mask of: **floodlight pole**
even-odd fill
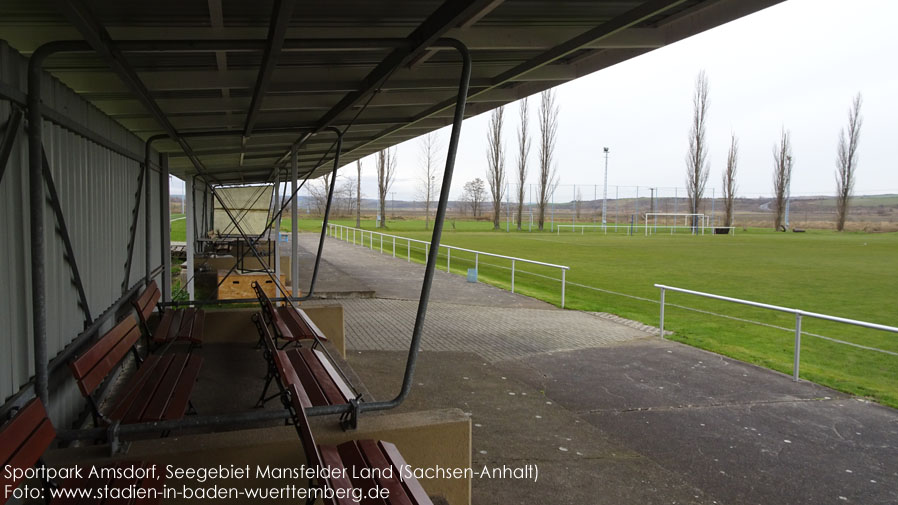
[[[603,230],[607,222],[606,220],[607,198],[607,187],[608,169],[608,165],[609,147],[604,147],[605,165],[604,175],[603,194],[602,218]]]

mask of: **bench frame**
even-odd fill
[[[377,468],[393,467],[394,471],[400,471],[408,465],[395,445],[389,442],[373,440],[352,440],[336,446],[317,445],[311,430],[305,409],[312,407],[309,397],[297,383],[291,383],[282,398],[286,409],[290,412],[292,422],[301,441],[309,466],[336,468],[358,467]],[[397,475],[390,479],[378,477],[353,481],[349,478],[317,479],[317,487],[345,488],[363,488],[363,498],[366,490],[376,485],[389,490],[387,503],[407,503],[417,505],[433,505],[432,501],[416,478],[411,477],[404,479]],[[330,502],[335,505],[342,505],[346,503],[356,503],[349,500],[339,501],[335,498]],[[284,369],[282,373],[289,375],[289,370]],[[348,475],[359,474],[350,471]],[[310,488],[314,485],[310,479]],[[365,484],[364,488],[359,484]]]
[[[327,360],[329,356],[312,348],[293,348],[287,351],[278,348],[260,313],[254,313],[252,319],[262,342],[262,352],[267,364],[265,384],[255,407],[260,408],[269,401],[278,397],[283,398],[291,384],[295,384],[304,389],[304,393],[308,397],[300,375],[305,377],[307,383],[311,382],[320,387],[316,392],[319,402],[334,405],[329,398],[338,395],[343,399],[342,403],[351,406],[348,411],[341,413],[339,422],[342,429],[355,429],[358,424],[359,407],[363,397],[346,379],[339,368]],[[294,360],[305,363],[312,359],[318,359],[318,373],[307,368],[297,372],[290,357],[292,353],[298,356]],[[277,381],[278,391],[270,396],[266,396],[271,383]],[[322,380],[331,380],[331,384],[325,384]]]
[[[286,341],[279,349],[284,349],[291,343],[301,347],[301,340],[312,340],[312,348],[317,347],[320,343],[328,340],[324,334],[302,309],[291,307],[293,306],[276,307],[257,281],[253,281],[252,287],[260,304],[266,324],[270,324],[273,328],[275,341],[279,338]],[[284,320],[280,309],[284,309],[289,320]],[[262,348],[263,342],[261,336],[257,346]]]
[[[146,336],[148,351],[154,343],[161,346],[179,340],[186,340],[190,342],[191,347],[202,347],[205,311],[195,308],[163,310],[159,303],[161,293],[155,280],[152,280],[147,286],[145,290],[131,300],[132,305],[136,311],[141,325]],[[159,309],[160,319],[154,332],[150,330],[149,319],[155,309]],[[183,334],[185,317],[188,317],[189,330],[187,334]],[[159,331],[165,331],[164,338],[157,338]],[[174,319],[179,316],[176,327]]]

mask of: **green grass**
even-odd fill
[[[801,235],[751,229],[733,236],[643,235],[584,233],[492,232],[490,222],[447,221],[442,243],[460,247],[570,266],[565,306],[572,309],[609,312],[657,326],[659,289],[652,287],[656,283],[883,324],[898,326],[898,234],[837,233],[829,231],[810,231]],[[665,328],[676,332],[672,339],[791,374],[794,332],[677,308],[678,305],[792,329],[795,316],[676,293],[667,293]],[[898,408],[898,357],[825,341],[806,334],[802,341],[800,377]],[[802,330],[898,353],[898,335],[806,318]],[[560,275],[559,270],[517,263],[515,291],[560,305]],[[510,289],[510,261],[479,257],[479,280]],[[420,220],[388,221],[388,233],[423,240],[431,238]],[[472,253],[452,252],[451,271],[461,274],[475,265]],[[320,231],[320,220],[304,219],[299,228],[305,231]],[[413,261],[424,262],[423,245],[413,244],[411,253]],[[396,255],[405,258],[409,248],[401,238],[396,245]],[[646,299],[642,300],[581,287],[577,283]],[[384,240],[384,253],[392,254],[392,239]],[[446,270],[446,256],[441,254],[437,267]],[[338,224],[354,225],[354,220],[333,220]],[[362,228],[373,229],[373,221],[365,221]],[[290,221],[283,221],[282,228],[289,231]],[[372,249],[381,250],[376,238]]]

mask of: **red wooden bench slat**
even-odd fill
[[[126,414],[135,400],[138,396],[143,385],[158,362],[160,356],[156,355],[149,355],[133,376],[129,379],[124,389],[125,393],[122,397],[118,399],[108,415],[112,419],[122,419]]]
[[[285,322],[290,334],[288,338],[295,340],[312,339],[316,336],[312,330],[292,307],[288,306],[282,306],[277,309],[280,317]]]
[[[392,478],[383,478],[384,472],[380,472],[376,479],[379,486],[389,491],[389,500],[391,504],[400,505],[415,505],[407,495],[400,479],[399,478],[400,474],[398,469],[394,469]],[[354,443],[357,447],[364,457],[368,467],[383,470],[390,468],[391,464],[381,450],[377,442],[373,440],[359,440]],[[348,442],[337,447],[343,454],[343,446],[348,445],[353,442]]]
[[[175,356],[169,353],[160,357],[157,364],[152,368],[140,387],[133,387],[126,386],[126,390],[130,391],[136,389],[139,391],[135,396],[125,415],[120,420],[125,423],[132,423],[141,421],[145,412],[147,407],[157,393],[161,381]]]
[[[316,349],[311,350],[316,355],[319,362],[325,369],[335,385],[339,390],[341,394],[343,403],[347,403],[356,396],[352,389],[339,373],[334,365],[329,360],[323,352]]]
[[[157,343],[164,343],[172,338],[172,329],[175,324],[179,324],[175,320],[176,315],[180,317],[179,311],[170,310],[163,313],[155,329],[152,334],[152,340]]]
[[[297,308],[294,312],[302,320],[304,325],[309,328],[312,333],[317,335],[320,340],[326,341],[327,339],[323,332],[321,331],[304,310]]]
[[[299,425],[297,430],[299,434],[307,460],[309,465],[313,465],[320,464],[321,458],[317,445],[311,433],[308,423],[308,419],[305,413],[305,409],[312,406],[308,397],[298,384],[292,384],[287,387],[291,394],[291,399],[292,405],[299,418]]]
[[[194,307],[189,307],[179,312],[183,314],[176,333],[176,338],[183,339],[190,338],[195,316],[197,311]]]
[[[8,464],[9,468],[23,469],[33,467],[43,453],[55,438],[55,431],[49,419],[45,418],[28,437],[23,443],[15,448],[15,452],[9,459],[4,462],[4,470],[0,475],[0,490],[4,490],[7,485],[17,487],[21,479],[16,479],[12,476],[7,478],[5,469]]]
[[[144,324],[151,315],[161,297],[161,293],[155,280],[151,282],[142,294],[132,301],[132,303],[142,319]]]
[[[109,373],[124,357],[139,338],[139,332],[136,321],[133,316],[128,316],[114,327],[111,331],[105,334],[82,355],[71,363],[71,367],[79,385],[80,390],[84,396],[90,395]]]
[[[204,330],[205,310],[197,310],[192,327],[188,336],[184,337],[194,343],[201,344],[204,336]]]
[[[141,417],[141,421],[156,421],[161,420],[168,405],[173,391],[179,381],[188,357],[186,353],[179,353],[174,355],[170,365],[164,374],[158,385],[157,392],[150,401]]]
[[[405,479],[401,482],[406,489],[408,495],[418,504],[432,504],[431,500],[417,479]],[[378,445],[385,456],[389,459],[395,470],[397,472],[402,468],[408,465],[394,444],[383,441],[378,441]]]
[[[336,446],[337,450],[344,465],[349,471],[350,480],[354,488],[361,489],[363,498],[360,502],[366,505],[387,505],[383,499],[369,497],[369,493],[377,484],[374,478],[369,477],[363,478],[360,477],[362,470],[369,467],[365,459],[356,445],[355,440]]]
[[[7,462],[18,449],[21,446],[34,434],[41,421],[48,418],[46,411],[40,401],[36,398],[34,398],[18,411],[13,418],[4,425],[0,431],[0,464]]]
[[[286,351],[275,350],[273,355],[275,362],[275,366],[278,371],[282,385],[286,388],[292,385],[296,385],[303,386],[288,356]]]
[[[302,388],[306,393],[314,406],[329,405],[327,397],[316,380],[314,374],[308,367],[305,361],[299,353],[299,349],[292,349],[286,353],[300,380]]]
[[[188,407],[190,396],[198,376],[203,360],[200,356],[190,353],[186,364],[172,394],[163,418],[164,420],[173,419],[179,419],[184,416]]]
[[[331,488],[335,490],[342,489],[352,489],[352,484],[349,479],[343,476],[345,467],[335,446],[319,446],[318,450],[321,456],[321,460],[311,464],[319,464],[330,469],[330,470],[340,477],[328,479]],[[334,502],[340,505],[359,505],[351,499],[351,493],[345,493],[343,499],[335,497]]]
[[[338,404],[347,403],[348,399],[344,397],[335,382],[335,378],[331,376],[322,364],[318,355],[308,347],[304,347],[297,350],[314,376],[314,380],[319,386],[326,397],[327,404]]]

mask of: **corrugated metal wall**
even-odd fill
[[[94,319],[121,297],[131,219],[140,170],[139,163],[105,148],[55,124],[45,120],[43,143],[49,162],[91,312]],[[17,392],[33,375],[30,258],[27,136],[22,128],[0,185],[0,247],[0,300],[0,399],[5,399]],[[48,204],[45,211],[45,222],[48,354],[52,358],[84,329],[84,317],[78,306],[78,293],[73,285],[70,267],[64,258],[64,244],[57,234],[55,215]],[[44,78],[43,97],[45,105],[134,153],[143,153],[143,142],[55,79]],[[60,427],[66,425],[74,413],[85,406],[71,379],[60,376],[51,379],[51,415]],[[24,93],[26,89],[27,60],[0,40],[0,83]],[[159,213],[159,172],[150,170],[151,268],[161,265]],[[129,287],[145,275],[145,207],[142,203],[138,220]],[[13,104],[0,98],[0,129],[4,129]],[[60,374],[69,373],[64,366]]]

